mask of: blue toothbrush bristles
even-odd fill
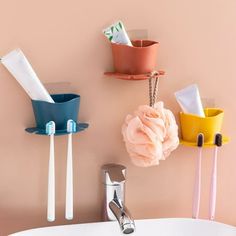
[[[76,132],[76,123],[71,119],[67,121],[67,131],[68,133],[72,133]]]
[[[53,121],[51,121],[47,123],[46,126],[46,131],[47,135],[51,135],[55,134],[55,122]]]

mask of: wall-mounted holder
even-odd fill
[[[215,136],[217,133],[221,133],[221,129],[223,121],[224,111],[220,109],[214,108],[206,108],[205,110],[204,108],[205,117],[201,117],[196,115],[182,113],[181,111],[180,116],[180,121],[182,137],[180,140],[180,143],[186,146],[187,146],[197,147],[197,140],[198,134],[202,133],[204,136],[204,147],[213,147],[215,146],[214,142]],[[223,135],[222,140],[222,144],[225,144],[229,142],[229,137]]]
[[[28,128],[25,129],[27,132],[40,135],[47,135],[45,127],[49,121],[54,121],[56,125],[56,130],[55,135],[62,135],[69,134],[67,131],[67,121],[71,119],[76,122],[76,129],[74,133],[80,132],[88,128],[89,124],[77,122],[80,103],[80,95],[74,94],[55,94],[51,96],[56,103],[50,103],[36,100],[32,100],[32,104],[36,123],[36,127]]]
[[[113,77],[118,79],[129,80],[144,80],[150,78],[150,73],[156,70],[157,62],[156,64],[157,54],[158,42],[153,41],[149,40],[132,40],[133,47],[125,45],[112,43],[111,44],[113,59],[114,68],[114,72],[105,72],[104,75],[109,77]],[[159,76],[164,75],[165,71],[158,71]]]

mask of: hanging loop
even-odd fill
[[[157,100],[157,96],[159,80],[159,75],[160,75],[158,71],[152,71],[149,76],[149,104],[152,108],[153,107]],[[153,85],[153,81],[154,79],[154,83]]]

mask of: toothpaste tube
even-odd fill
[[[206,117],[205,116],[201,100],[198,88],[196,84],[193,84],[179,91],[175,92],[175,96],[183,112],[186,113],[194,114],[202,117]]]
[[[115,23],[103,30],[104,35],[113,43],[122,44],[130,46],[133,46],[131,42],[123,24],[121,21],[119,21]]]
[[[34,100],[38,100],[45,101],[50,103],[54,103],[53,99],[52,98],[47,91],[37,76],[27,59],[23,53],[20,49],[17,49],[10,52],[10,53],[0,59],[2,63],[15,78],[18,82],[23,88],[33,101]]]

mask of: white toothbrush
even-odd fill
[[[47,219],[50,223],[51,222],[55,220],[55,163],[54,158],[55,160],[54,153],[54,142],[55,126],[55,122],[51,121],[46,124],[46,132],[50,137],[50,153],[49,160],[48,179],[48,196],[47,215]]]
[[[67,132],[69,133],[68,136],[68,141],[67,160],[67,164],[66,183],[66,201],[65,218],[68,220],[72,220],[73,218],[73,169],[72,150],[72,133],[76,131],[76,123],[72,120],[68,120],[67,123]]]

